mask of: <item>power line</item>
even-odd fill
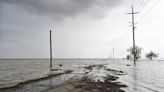
[[[159,1],[160,0],[156,0],[153,5],[149,8],[147,12],[145,12],[145,15],[144,13],[143,18],[138,21],[139,22],[143,21],[143,20],[151,11]]]
[[[141,7],[138,11],[141,13],[148,4],[150,0],[145,0],[147,1],[143,2],[143,6],[142,4]],[[134,17],[137,18],[139,16]],[[139,8],[139,7],[138,6],[138,8]]]
[[[137,11],[142,12],[149,2],[151,0],[145,0],[147,1],[143,2],[143,4],[140,9],[140,10]]]
[[[141,0],[138,0],[138,6],[136,5],[135,4],[136,8],[137,12],[138,10],[137,9],[140,9],[142,6],[143,8],[143,6],[145,2],[145,0],[139,1]]]

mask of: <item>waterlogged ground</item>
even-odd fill
[[[123,90],[126,92],[164,92],[164,62],[162,61],[143,61],[137,62],[137,65],[133,65],[133,61],[119,60],[97,59],[57,59],[53,60],[53,68],[55,69],[59,69],[59,70],[51,72],[49,72],[49,63],[48,59],[23,59],[19,60],[0,60],[0,88],[13,86],[22,82],[25,82],[29,80],[36,79],[48,76],[49,75],[55,75],[50,77],[35,81],[31,82],[24,83],[13,88],[5,89],[0,90],[0,92],[94,92],[122,92]],[[68,72],[66,73],[64,72],[69,70],[73,72]],[[59,74],[61,75],[56,75],[55,74]],[[61,73],[65,73],[64,74],[60,74]]]

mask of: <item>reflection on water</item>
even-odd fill
[[[141,61],[136,64],[138,65],[135,65],[131,64],[131,66],[124,68],[127,73],[128,74],[124,76],[120,76],[120,81],[121,81],[127,85],[128,87],[129,88],[125,88],[126,92],[164,92],[164,69],[163,65],[164,67],[164,62],[151,62],[145,61],[143,62]]]
[[[138,82],[136,75],[137,77],[136,66],[135,64],[133,68],[133,74],[134,72],[133,76],[134,74],[133,78],[134,82],[133,83],[133,92],[138,92],[136,91],[137,89],[137,85],[135,85],[139,83]]]

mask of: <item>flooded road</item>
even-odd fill
[[[126,91],[131,92],[164,92],[164,62],[158,62],[154,61],[156,62],[140,62],[136,64],[138,65],[133,65],[128,67],[130,68],[126,68],[127,75],[120,77],[120,80],[127,85],[128,85],[128,89],[127,87]]]
[[[126,87],[126,86],[120,83],[115,81],[116,79],[117,81],[118,77],[116,77],[116,75],[124,75],[122,71],[120,71],[109,69],[103,65],[94,65],[85,67],[78,68],[78,69],[71,72],[68,72],[54,76],[46,78],[43,78],[35,81],[31,81],[26,83],[23,83],[12,88],[8,88],[0,90],[3,92],[94,92],[121,92],[123,91],[119,88]],[[115,76],[110,75],[111,74],[115,75]]]
[[[70,70],[74,71],[72,73],[56,76],[43,80],[30,83],[24,84],[16,88],[8,89],[4,90],[0,90],[0,92],[48,92],[53,89],[53,91],[53,92],[57,92],[59,91],[54,91],[57,88],[59,88],[73,80],[76,80],[82,78],[86,76],[91,79],[94,78],[99,81],[107,75],[118,77],[117,81],[116,79],[115,81],[122,84],[128,86],[126,87],[120,88],[126,92],[164,92],[164,62],[162,61],[140,61],[135,65],[134,66],[132,61],[120,60],[114,60],[114,61],[106,59],[55,59],[53,63],[53,67],[63,70]],[[12,61],[12,60],[4,62],[3,60],[0,60],[0,83],[3,87],[3,83],[8,84],[15,82],[15,81],[19,83],[21,79],[25,79],[31,76],[40,77],[44,76],[49,73],[49,71],[48,64],[49,64],[48,60],[26,60],[22,61],[20,60],[16,60]],[[94,67],[92,70],[94,71],[88,71],[90,70],[85,68],[88,66],[92,66],[90,65],[103,65],[101,66],[105,68],[100,68]],[[22,70],[18,70],[22,68],[21,66],[31,67],[29,68]],[[15,74],[15,76],[10,75],[11,73]],[[59,66],[59,64],[61,64],[64,66]],[[67,85],[71,88],[73,86]],[[23,75],[19,75],[22,73],[23,71]],[[4,66],[8,66],[9,67],[4,67]],[[11,68],[13,69],[8,69]],[[43,75],[42,73],[43,70]],[[7,76],[9,77],[4,77]]]

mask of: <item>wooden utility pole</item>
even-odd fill
[[[113,61],[114,59],[114,47],[113,49]]]
[[[139,12],[134,12],[133,6],[130,8],[132,8],[132,12],[131,13],[127,13],[132,15],[132,25],[133,37],[133,44],[134,56],[134,64],[136,64],[136,52],[135,39],[135,27],[136,29],[134,19],[134,14],[137,14]]]
[[[51,33],[51,29],[50,31],[50,71],[52,71],[52,44]]]

